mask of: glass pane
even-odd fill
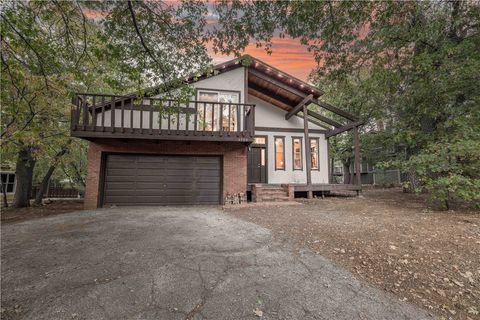
[[[315,139],[311,139],[310,143],[311,153],[311,169],[317,169],[319,168],[318,157],[318,141]]]
[[[282,138],[276,138],[275,141],[275,168],[278,169],[282,170],[285,169],[284,156],[284,143]]]
[[[302,163],[301,144],[301,140],[299,139],[293,139],[293,149],[294,165],[294,169],[302,169]]]
[[[9,174],[8,177],[8,182],[13,183],[15,180],[15,175],[13,174]]]
[[[265,149],[262,148],[261,151],[261,166],[265,166]]]
[[[2,183],[4,183],[8,180],[7,179],[8,174],[1,174],[1,179]]]
[[[211,92],[199,91],[199,101],[214,102],[218,102],[218,93],[216,92]]]
[[[254,141],[253,143],[255,144],[259,144],[264,145],[266,142],[266,138],[264,137],[256,137],[255,136]]]
[[[236,121],[237,117],[236,110],[236,106],[225,104],[226,105],[222,105],[222,130],[225,131],[236,131]]]
[[[9,193],[13,192],[13,190],[14,184],[7,184],[7,187],[6,192]]]
[[[220,92],[219,94],[218,101],[221,102],[238,103],[239,101],[239,95],[238,93],[230,92],[232,93],[226,92]]]

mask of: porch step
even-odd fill
[[[292,200],[287,196],[283,196],[269,197],[263,196],[259,198],[257,198],[257,202],[275,202],[288,201]]]
[[[261,202],[290,201],[291,199],[288,193],[288,188],[278,185],[256,185],[251,191],[255,193],[251,195],[255,202]]]

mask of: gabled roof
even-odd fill
[[[188,83],[192,83],[223,73],[242,67],[248,67],[249,71],[257,72],[258,74],[262,74],[268,77],[271,77],[292,88],[293,89],[298,90],[306,94],[311,94],[316,98],[320,97],[323,93],[323,92],[314,86],[280,70],[260,60],[249,55],[244,55],[242,56],[213,66],[213,75],[212,73],[197,75],[192,74],[184,80]],[[160,87],[154,87],[145,90],[148,96],[154,95],[159,93]]]
[[[332,136],[363,124],[357,117],[345,111],[319,100],[319,97],[323,95],[323,91],[310,84],[280,70],[260,60],[249,55],[242,56],[213,66],[213,72],[198,75],[192,75],[186,78],[185,82],[189,84],[220,74],[239,68],[247,67],[246,80],[249,94],[272,104],[286,111],[287,111],[286,120],[293,115],[300,116],[298,112],[302,112],[302,106],[305,104],[314,104],[347,120],[347,123],[341,123],[308,109],[307,120],[330,130]],[[145,89],[145,96],[150,97],[161,93],[162,86]],[[136,96],[135,92],[123,98],[132,98]]]

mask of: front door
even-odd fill
[[[266,148],[258,146],[251,146],[251,147],[248,153],[248,183],[267,183],[266,174]]]

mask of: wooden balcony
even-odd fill
[[[241,142],[251,142],[254,134],[254,105],[248,104],[195,101],[181,102],[156,98],[140,98],[129,96],[123,96],[80,93],[72,99],[71,118],[71,135],[89,140],[101,138],[113,138],[175,140],[224,141]]]

